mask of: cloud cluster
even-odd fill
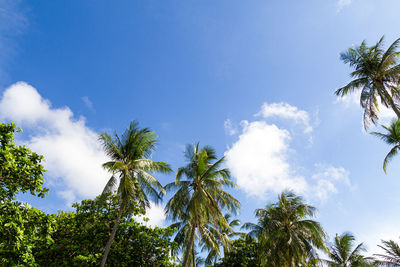
[[[349,173],[343,168],[338,168],[328,165],[318,164],[316,171],[312,178],[307,179],[302,175],[297,173],[295,165],[291,162],[290,157],[292,149],[290,145],[292,137],[289,131],[267,122],[266,119],[273,117],[280,119],[289,119],[296,122],[304,128],[304,133],[309,134],[313,130],[311,126],[309,114],[305,111],[298,108],[287,103],[265,103],[256,115],[257,118],[262,117],[262,119],[251,122],[247,121],[241,121],[242,128],[238,138],[226,152],[225,154],[227,165],[240,188],[246,192],[249,196],[253,196],[261,198],[266,198],[269,192],[279,193],[285,190],[290,190],[318,198],[320,201],[324,201],[331,195],[337,192],[337,184],[341,183],[350,186]]]
[[[263,121],[250,122],[243,123],[243,129],[239,138],[225,154],[228,166],[234,176],[237,180],[238,186],[251,196],[264,197],[267,191],[280,192],[286,189],[291,189],[297,192],[305,191],[306,183],[303,177],[297,177],[292,174],[287,155],[289,148],[290,135],[288,131],[279,128],[275,125],[270,125]]]
[[[347,186],[348,188],[352,188],[352,186],[349,178],[350,174],[349,171],[342,167],[335,167],[330,165],[322,164],[316,164],[316,172],[311,176],[315,180],[317,184],[313,186],[313,193],[319,200],[323,202],[327,200],[330,196],[338,192],[337,185],[340,184]]]
[[[46,176],[51,184],[62,184],[63,190],[58,189],[57,193],[62,197],[66,199],[69,203],[78,198],[92,197],[98,195],[102,190],[109,176],[109,174],[103,170],[101,166],[107,159],[98,141],[97,133],[87,127],[83,118],[74,118],[72,111],[68,108],[52,108],[50,102],[42,98],[35,88],[23,82],[18,82],[5,90],[0,101],[0,119],[5,120],[13,121],[22,128],[30,130],[33,134],[29,139],[25,141],[26,145],[36,152],[45,156],[44,166],[47,171]]]
[[[264,103],[260,112],[254,116],[261,116],[266,119],[273,117],[277,117],[283,119],[287,119],[292,120],[295,122],[303,125],[305,129],[304,130],[305,133],[309,133],[314,130],[310,124],[310,118],[308,112],[299,109],[295,106],[289,105],[291,104],[280,102],[282,103],[270,103],[272,104]]]

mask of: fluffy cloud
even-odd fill
[[[282,102],[280,103],[270,103],[272,104],[264,103],[260,112],[255,115],[257,116],[261,116],[265,118],[275,117],[294,120],[297,123],[303,124],[305,128],[304,131],[306,133],[310,133],[313,129],[310,123],[310,118],[308,112],[301,110],[294,106]]]
[[[324,202],[333,194],[338,193],[337,184],[343,184],[349,188],[353,188],[352,187],[349,177],[349,171],[342,167],[336,167],[329,165],[320,164],[316,164],[316,169],[317,167],[316,173],[311,176],[316,181],[316,185],[313,186],[311,194],[314,194],[316,198],[323,202]]]
[[[151,208],[146,211],[146,215],[143,217],[136,217],[136,219],[142,223],[147,226],[155,226],[164,227],[165,220],[166,216],[165,217],[164,209],[161,205],[153,203],[151,203],[150,207]],[[148,218],[146,219],[143,218]]]
[[[225,154],[228,166],[237,181],[238,186],[251,196],[264,197],[267,191],[280,192],[286,189],[291,189],[297,192],[302,192],[307,188],[307,183],[303,177],[293,175],[287,156],[289,148],[290,135],[288,131],[279,128],[275,125],[270,125],[263,121],[257,121],[249,123],[245,121],[243,124],[243,130],[239,138]]]
[[[337,184],[345,184],[350,186],[349,173],[344,168],[327,165],[317,164],[311,179],[307,179],[296,171],[298,169],[291,161],[289,156],[292,155],[290,144],[292,138],[288,130],[281,128],[274,124],[270,124],[264,120],[250,121],[241,121],[242,130],[236,141],[225,153],[227,165],[240,188],[246,192],[249,196],[253,196],[261,198],[266,198],[269,192],[279,193],[287,189],[316,198],[321,201],[325,201],[330,196],[338,191]],[[256,116],[265,118],[276,117],[279,119],[291,119],[300,123],[307,129],[305,133],[312,131],[308,113],[286,103],[263,104],[261,111]]]
[[[51,184],[62,184],[63,189],[56,192],[65,199],[70,203],[77,198],[91,197],[100,194],[109,176],[109,174],[103,170],[101,166],[107,159],[102,150],[97,140],[97,133],[87,127],[83,118],[74,118],[72,111],[68,108],[52,108],[50,102],[42,98],[35,88],[23,82],[18,82],[5,90],[0,101],[0,119],[5,120],[13,121],[24,129],[30,130],[33,134],[29,139],[25,141],[26,145],[36,152],[45,156],[45,160],[44,165],[47,171],[46,176]]]

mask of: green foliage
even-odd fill
[[[14,141],[14,135],[18,131],[13,123],[9,124],[0,123],[0,230],[0,266],[35,266],[35,259],[33,255],[33,251],[36,246],[40,246],[44,244],[50,244],[52,241],[50,236],[53,230],[51,218],[42,212],[36,209],[18,202],[14,202],[16,195],[20,192],[29,192],[42,198],[48,190],[42,187],[44,181],[43,176],[44,170],[41,164],[43,157],[33,152],[24,146],[17,146]]]
[[[243,235],[242,237],[231,242],[230,244],[231,250],[224,255],[220,262],[214,265],[216,267],[256,267],[260,266],[258,262],[259,255],[258,254],[259,250],[257,240],[247,235]]]
[[[48,190],[42,187],[44,181],[43,176],[44,170],[41,164],[43,157],[33,152],[24,146],[17,146],[14,141],[14,134],[19,131],[13,123],[9,124],[0,123],[0,201],[5,201],[5,199],[13,199],[18,192],[29,192],[42,198]]]
[[[399,244],[392,240],[387,241],[383,240],[382,241],[382,245],[378,245],[384,252],[384,254],[375,254],[373,255],[379,257],[379,260],[376,262],[382,266],[386,266],[391,267],[400,266],[400,248]]]
[[[317,257],[317,249],[326,250],[325,243],[326,234],[321,225],[317,222],[311,219],[314,215],[316,210],[313,206],[308,205],[304,203],[302,198],[291,192],[285,192],[280,195],[277,203],[267,205],[265,209],[256,209],[256,215],[258,218],[258,224],[248,223],[244,224],[243,227],[252,231],[249,234],[258,238],[260,250],[260,266],[293,266],[304,265],[310,262],[314,262]]]
[[[363,256],[362,253],[366,251],[365,246],[361,243],[355,246],[355,237],[350,233],[344,233],[341,235],[337,234],[332,245],[330,246],[328,254],[330,260],[326,260],[325,263],[330,267],[353,266],[369,266],[369,259]]]
[[[384,172],[386,173],[388,163],[398,154],[400,147],[400,121],[399,119],[397,120],[393,120],[389,126],[381,126],[385,129],[386,133],[374,132],[370,133],[373,135],[379,138],[387,144],[393,147],[391,149],[389,152],[386,156],[384,160],[383,167]]]
[[[158,180],[149,173],[156,173],[154,172],[171,173],[171,168],[166,162],[156,162],[149,159],[154,151],[158,142],[156,134],[147,128],[139,128],[138,121],[133,121],[120,138],[116,133],[112,136],[106,133],[100,134],[99,138],[103,145],[106,154],[110,157],[111,161],[104,163],[103,167],[110,172],[112,176],[104,189],[105,193],[113,191],[117,185],[117,191],[122,200],[127,204],[131,201],[137,203],[143,208],[150,207],[149,196],[155,201],[161,200],[161,194],[165,194],[165,190]]]
[[[400,119],[400,108],[398,103],[400,99],[399,78],[400,80],[400,65],[398,60],[400,53],[398,50],[400,43],[400,38],[392,43],[386,51],[382,48],[384,38],[382,37],[374,46],[368,47],[364,40],[360,46],[353,47],[344,52],[340,55],[343,62],[350,65],[354,70],[350,76],[355,79],[335,92],[336,95],[343,96],[353,93],[358,90],[361,90],[360,104],[364,110],[364,125],[366,129],[371,122],[377,124],[379,112],[378,102],[386,107],[390,107]]]
[[[76,203],[73,205],[77,212],[61,212],[56,215],[52,215],[56,222],[55,231],[52,236],[54,243],[50,245],[35,248],[35,257],[40,266],[97,266],[100,264],[102,253],[104,249],[104,242],[108,237],[119,209],[120,202],[118,196],[108,194],[102,197],[98,197],[93,200],[84,200],[80,203]],[[113,244],[110,251],[107,262],[108,266],[173,266],[170,260],[169,252],[173,245],[170,240],[173,230],[168,228],[150,228],[140,224],[131,217],[134,215],[144,214],[144,210],[136,206],[132,206],[130,214],[124,213],[122,218]]]
[[[51,236],[54,230],[54,222],[52,217],[47,215],[39,210],[17,202],[7,201],[0,204],[0,260],[0,266],[36,266],[36,263],[34,255],[35,248],[48,246],[53,243]]]
[[[224,161],[224,157],[218,160],[214,149],[208,146],[200,149],[198,143],[194,145],[187,145],[185,153],[185,157],[187,161],[187,165],[177,170],[175,182],[166,185],[166,190],[169,191],[175,190],[175,194],[169,201],[166,206],[166,214],[174,221],[179,221],[178,233],[175,239],[179,242],[180,248],[184,253],[183,267],[188,266],[189,255],[194,254],[192,249],[195,245],[195,238],[199,239],[208,249],[219,255],[219,245],[226,247],[227,245],[224,239],[217,229],[217,235],[213,234],[210,226],[214,224],[214,229],[226,228],[230,228],[221,210],[226,209],[230,212],[234,212],[238,209],[240,205],[239,201],[230,194],[224,190],[223,186],[233,187],[237,185],[230,178],[230,174],[228,169],[222,168]]]
[[[102,166],[113,174],[103,190],[103,194],[109,192],[113,192],[118,183],[117,193],[122,202],[119,208],[119,212],[115,217],[115,223],[104,250],[101,266],[105,266],[106,261],[123,212],[129,209],[132,204],[137,204],[144,209],[150,207],[149,197],[158,202],[165,193],[165,190],[156,178],[151,175],[151,173],[158,172],[167,173],[171,172],[170,166],[164,162],[156,162],[149,159],[156,147],[157,141],[157,137],[154,132],[147,128],[139,128],[138,121],[133,121],[121,137],[115,133],[113,137],[106,133],[100,134],[99,138],[103,145],[106,154],[110,157],[111,161],[104,163]]]

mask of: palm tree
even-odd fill
[[[310,219],[315,213],[316,209],[312,206],[303,203],[303,199],[291,192],[284,192],[279,197],[279,201],[273,204],[267,205],[265,209],[256,209],[256,216],[258,220],[258,224],[250,223],[243,224],[243,228],[251,230],[248,235],[257,237],[260,245],[261,265],[276,266],[285,266],[292,267],[300,264],[305,265],[318,259],[316,249],[326,250],[324,240],[327,235],[319,223]]]
[[[390,151],[386,156],[384,160],[383,167],[384,172],[386,173],[387,166],[388,164],[399,151],[400,149],[400,120],[393,120],[389,126],[389,127],[381,125],[388,132],[384,133],[374,132],[370,133],[380,138],[386,143],[389,145],[393,146]]]
[[[227,192],[223,190],[223,186],[233,187],[237,185],[230,178],[229,170],[225,168],[221,168],[224,162],[224,157],[218,160],[214,149],[208,146],[199,149],[199,143],[193,145],[187,145],[185,153],[185,157],[187,161],[187,165],[177,170],[175,182],[168,184],[165,188],[169,191],[175,190],[175,194],[168,202],[165,209],[166,214],[172,221],[180,221],[183,225],[187,225],[183,238],[186,242],[184,251],[183,267],[188,267],[189,254],[193,254],[194,244],[196,237],[207,243],[210,246],[215,247],[219,244],[215,241],[215,237],[210,231],[208,225],[213,224],[216,226],[229,227],[221,210],[226,209],[230,212],[236,212],[240,205],[239,201]]]
[[[368,266],[368,258],[364,257],[361,253],[367,250],[364,248],[363,242],[355,246],[355,237],[350,233],[344,233],[340,235],[337,234],[332,245],[330,246],[328,254],[330,260],[325,260],[326,264],[331,267],[349,267]]]
[[[104,251],[101,266],[105,266],[106,261],[119,223],[124,212],[129,212],[130,207],[136,204],[143,209],[149,208],[150,204],[148,197],[152,198],[156,202],[161,198],[161,194],[165,194],[165,190],[156,178],[149,173],[158,172],[167,173],[171,172],[170,166],[164,162],[156,162],[149,159],[157,144],[157,135],[147,128],[139,128],[137,121],[133,121],[120,138],[116,133],[112,137],[107,133],[101,133],[98,138],[102,143],[107,156],[112,160],[103,164],[104,168],[113,174],[104,189],[103,194],[113,192],[118,183],[117,192],[121,201],[119,212],[112,230],[111,234]]]
[[[240,220],[236,219],[231,219],[232,215],[230,214],[225,214],[225,221],[227,222],[229,227],[225,227],[218,226],[218,229],[213,225],[209,225],[209,229],[214,236],[216,240],[222,245],[225,256],[230,250],[232,238],[240,234],[240,233],[233,230],[233,228],[241,224]],[[202,250],[203,251],[209,250],[208,257],[204,260],[206,264],[211,264],[216,262],[221,253],[220,252],[219,246],[215,248],[216,247],[209,247],[207,243],[204,243]]]
[[[376,124],[378,120],[378,101],[385,107],[390,107],[400,119],[400,109],[398,103],[400,96],[399,82],[400,72],[400,66],[398,63],[398,57],[400,54],[398,50],[400,39],[395,40],[388,49],[384,52],[383,45],[384,36],[373,46],[369,48],[364,40],[359,47],[349,48],[346,52],[342,52],[340,55],[342,61],[349,64],[354,70],[350,75],[355,79],[334,93],[339,96],[344,96],[352,93],[357,90],[361,90],[360,104],[364,110],[364,127],[367,128],[371,122]]]
[[[399,244],[392,240],[386,241],[382,240],[382,245],[377,245],[384,250],[385,254],[375,254],[373,255],[382,259],[377,262],[384,266],[392,267],[396,266],[400,266],[400,248]]]

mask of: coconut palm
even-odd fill
[[[213,224],[216,226],[229,227],[223,215],[223,208],[234,213],[239,207],[240,203],[231,195],[223,190],[223,186],[233,187],[237,185],[229,179],[230,175],[229,170],[225,168],[221,168],[224,162],[224,157],[218,160],[214,149],[208,146],[199,149],[199,143],[192,145],[187,145],[185,153],[185,157],[187,161],[187,165],[177,170],[175,182],[169,184],[165,187],[167,191],[175,190],[175,194],[168,202],[165,209],[166,214],[172,221],[179,221],[189,226],[184,235],[185,245],[183,263],[183,267],[187,267],[189,258],[195,242],[196,237],[210,246],[214,247],[218,246],[218,242],[215,242],[215,237],[210,231],[208,225]]]
[[[350,233],[344,233],[341,235],[337,234],[332,245],[330,246],[328,254],[330,260],[325,260],[325,263],[330,267],[354,267],[369,266],[368,258],[364,257],[361,253],[367,251],[362,243],[355,245],[355,237]]]
[[[383,163],[383,169],[386,174],[387,164],[392,160],[394,156],[396,156],[400,149],[400,120],[395,120],[391,122],[391,123],[388,127],[382,125],[382,126],[386,131],[386,133],[374,132],[370,133],[380,138],[386,143],[389,145],[393,146],[389,152],[386,156]]]
[[[238,226],[242,223],[237,219],[231,219],[233,215],[229,214],[225,214],[225,220],[228,224],[229,227],[223,227],[219,226],[216,229],[215,225],[209,225],[209,229],[214,236],[216,241],[220,243],[223,248],[224,254],[225,256],[230,250],[230,245],[232,238],[233,238],[241,233],[235,231],[233,228]],[[206,264],[210,264],[215,263],[219,256],[221,256],[219,246],[216,250],[214,247],[209,247],[207,243],[203,243],[202,251],[209,251],[208,255],[205,261]]]
[[[310,218],[314,216],[316,209],[312,206],[305,204],[302,198],[291,192],[285,192],[280,195],[277,203],[267,205],[265,209],[256,209],[256,216],[258,220],[258,224],[250,223],[243,224],[243,228],[251,230],[248,235],[257,237],[260,245],[261,265],[276,266],[287,266],[289,267],[301,265],[306,265],[310,262],[314,262],[317,258],[317,254],[316,249],[325,249],[325,245],[324,241],[326,234],[320,224]]]
[[[183,260],[178,257],[178,253],[182,252],[182,254],[186,255],[186,251],[187,247],[186,245],[190,237],[192,226],[192,221],[187,219],[182,220],[171,225],[170,224],[170,228],[176,228],[176,233],[173,242],[177,244],[177,247],[172,248],[171,253],[178,261],[182,262]],[[209,229],[209,225],[205,224],[199,226],[200,230],[198,231],[203,233],[204,238],[204,242],[208,244],[210,247],[214,247],[218,248],[219,243],[218,239]],[[191,249],[188,253],[188,266],[192,266],[194,267],[205,260],[197,257],[197,253],[195,247],[196,244],[194,243]],[[198,235],[195,233],[195,239],[198,239]]]
[[[111,177],[103,190],[103,194],[114,191],[117,186],[117,194],[119,195],[121,202],[118,215],[113,226],[111,234],[104,251],[101,266],[105,266],[106,260],[112,244],[119,223],[123,214],[129,211],[132,206],[137,204],[144,209],[150,206],[149,198],[157,202],[161,198],[161,194],[165,194],[165,190],[156,178],[149,173],[159,172],[166,173],[172,172],[170,166],[164,162],[156,162],[149,159],[157,144],[157,135],[147,128],[139,128],[138,121],[133,121],[120,138],[116,133],[112,137],[107,133],[101,133],[98,138],[102,143],[106,154],[111,160],[102,165],[105,169],[112,173]]]
[[[381,264],[381,266],[395,267],[393,266],[400,266],[400,248],[399,244],[392,240],[386,241],[383,240],[381,241],[383,245],[378,245],[380,248],[384,250],[385,254],[374,254],[374,256],[376,256],[380,258],[381,259],[377,262]]]
[[[384,107],[390,107],[400,119],[400,110],[398,102],[400,98],[399,80],[400,74],[400,66],[398,60],[399,55],[398,48],[400,43],[400,39],[395,40],[385,52],[383,46],[384,36],[373,46],[369,48],[364,40],[360,45],[350,49],[340,54],[341,60],[345,63],[350,65],[354,70],[350,75],[354,79],[345,86],[337,90],[335,94],[342,97],[361,89],[360,103],[364,111],[364,126],[366,130],[371,122],[376,124],[378,120],[378,114],[379,110],[378,105],[379,101]]]

